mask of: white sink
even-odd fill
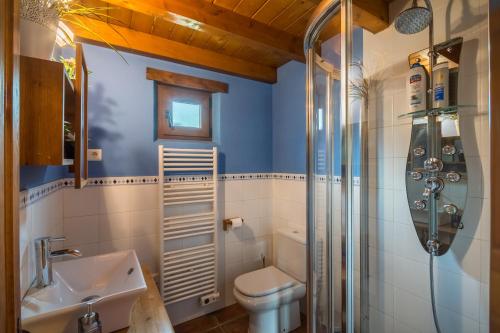
[[[33,333],[73,333],[78,332],[78,320],[86,311],[86,305],[81,301],[87,297],[98,296],[102,298],[93,306],[93,310],[99,314],[103,328],[103,332],[111,332],[128,326],[131,308],[136,300],[147,288],[135,251],[130,250],[55,263],[53,265],[54,284],[45,288],[32,290],[23,302],[21,312],[23,329]]]

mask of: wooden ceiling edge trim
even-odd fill
[[[238,39],[243,43],[259,48],[265,48],[291,60],[305,62],[302,38],[289,33],[227,9],[202,0],[172,0],[168,2],[157,0],[146,1],[134,0],[103,0],[112,5],[128,9],[132,11],[159,18],[174,24],[196,30],[219,35],[228,35]]]
[[[142,54],[202,68],[259,81],[270,83],[275,83],[277,79],[276,68],[251,62],[238,58],[181,43],[176,41],[137,31],[127,28],[84,17],[79,17],[80,21],[86,24],[89,29],[84,29],[69,22],[68,23],[78,40],[102,46],[109,47],[104,40],[115,48],[129,52]]]
[[[151,80],[161,83],[180,87],[187,88],[215,93],[227,93],[229,89],[228,83],[192,76],[178,73],[156,69],[155,68],[147,67],[146,70],[146,79]]]
[[[382,0],[353,0],[352,10],[353,12],[353,24],[362,28],[372,33],[378,33],[390,26],[389,17],[389,4]],[[340,22],[341,23],[340,13],[337,13],[327,24],[320,33],[320,38],[323,42],[327,40],[341,32]],[[319,3],[321,0],[313,0]]]

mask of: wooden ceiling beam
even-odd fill
[[[383,0],[353,0],[353,6],[352,10],[353,14],[353,25],[364,29],[373,33],[377,33],[385,29],[390,25],[389,20],[389,4]],[[326,27],[323,30],[320,36],[320,40],[324,41],[340,33],[341,29],[341,18],[339,13],[328,22]],[[312,0],[320,4],[321,0]]]
[[[303,44],[302,38],[288,33],[257,21],[251,18],[213,4],[204,0],[171,0],[167,1],[159,0],[104,0],[112,5],[125,8],[148,15],[161,18],[172,23],[210,34],[238,40],[244,45],[249,45],[257,49],[262,48],[272,51],[291,60],[304,61]]]
[[[106,45],[103,40],[119,49],[147,55],[217,71],[265,82],[272,83],[276,82],[276,68],[255,63],[174,41],[123,27],[84,17],[79,17],[79,20],[86,24],[90,28],[92,32],[79,26],[69,24],[77,39],[94,44]]]
[[[373,33],[377,33],[385,29],[390,25],[389,18],[389,5],[386,1],[382,0],[353,0],[353,21],[355,26],[361,27]]]

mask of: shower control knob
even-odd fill
[[[446,174],[446,179],[451,182],[456,182],[460,181],[461,177],[461,175],[459,173],[455,172],[450,172]]]
[[[443,207],[445,212],[449,215],[455,215],[457,213],[458,209],[455,205],[451,204],[445,204]]]
[[[411,171],[411,178],[416,181],[418,181],[422,179],[423,178],[423,174],[422,173],[417,171],[413,171],[412,173]]]
[[[451,145],[447,144],[442,147],[442,153],[445,155],[454,155],[456,153],[456,149],[454,145]]]
[[[430,172],[437,172],[442,170],[443,168],[443,163],[440,159],[433,157],[429,158],[424,161],[424,169]]]
[[[414,205],[415,209],[420,210],[424,210],[426,207],[426,201],[424,200],[416,200],[415,202],[414,200]]]
[[[425,155],[426,151],[424,147],[420,146],[419,147],[415,147],[413,150],[413,154],[417,157],[423,157],[421,156]]]

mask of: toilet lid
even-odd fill
[[[268,267],[240,275],[235,280],[235,286],[238,291],[247,296],[252,297],[256,297],[268,295],[293,286],[296,282],[296,280],[279,270],[273,266]]]

